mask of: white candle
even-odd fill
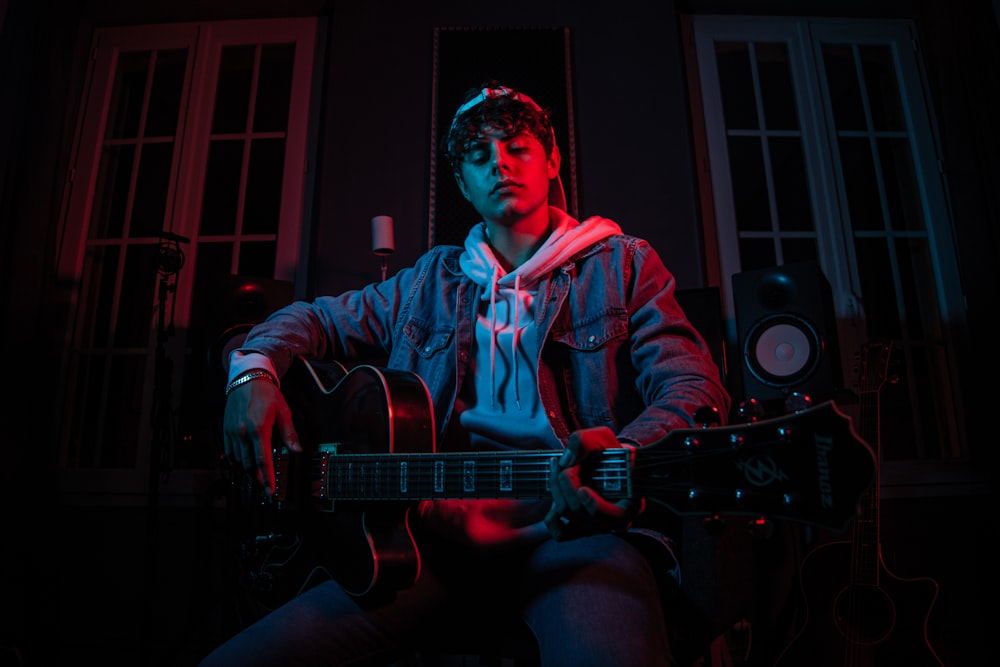
[[[386,215],[379,215],[372,218],[371,222],[372,226],[372,250],[375,254],[382,255],[390,254],[394,252],[394,239],[393,218]]]

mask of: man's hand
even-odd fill
[[[258,480],[267,495],[273,494],[275,487],[275,476],[272,452],[272,438],[275,434],[289,450],[296,452],[302,451],[292,419],[291,410],[277,386],[268,381],[250,381],[233,389],[227,398],[223,421],[224,451],[229,461],[248,471],[256,470]]]
[[[553,501],[545,520],[548,530],[556,540],[567,540],[584,535],[627,528],[635,512],[636,503],[631,498],[614,502],[606,500],[588,486],[585,472],[587,460],[606,449],[623,447],[608,427],[595,427],[574,432],[569,437],[566,448],[560,457],[554,458],[550,463],[549,478]]]

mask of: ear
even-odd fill
[[[457,170],[454,174],[455,176],[456,182],[461,193],[466,200],[471,202],[470,196],[467,187],[461,174]]]
[[[547,166],[548,176],[550,180],[555,178],[559,173],[561,165],[561,154],[557,144],[553,143],[553,148],[548,157]]]

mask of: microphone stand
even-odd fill
[[[179,243],[188,242],[187,238],[168,232],[162,232],[158,260],[159,285],[158,290],[158,315],[156,349],[153,372],[153,400],[151,412],[152,437],[150,451],[147,498],[147,512],[146,607],[144,635],[144,647],[148,652],[153,648],[152,635],[155,592],[159,569],[159,527],[158,523],[159,485],[169,479],[175,435],[175,425],[172,404],[173,361],[167,354],[166,342],[175,332],[173,317],[178,274],[184,263],[184,256]],[[167,300],[171,300],[170,320],[167,324]]]

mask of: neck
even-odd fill
[[[489,241],[494,253],[508,271],[516,269],[529,259],[547,239],[551,231],[551,224],[547,206],[543,206],[531,215],[511,223],[507,221],[486,221]]]

